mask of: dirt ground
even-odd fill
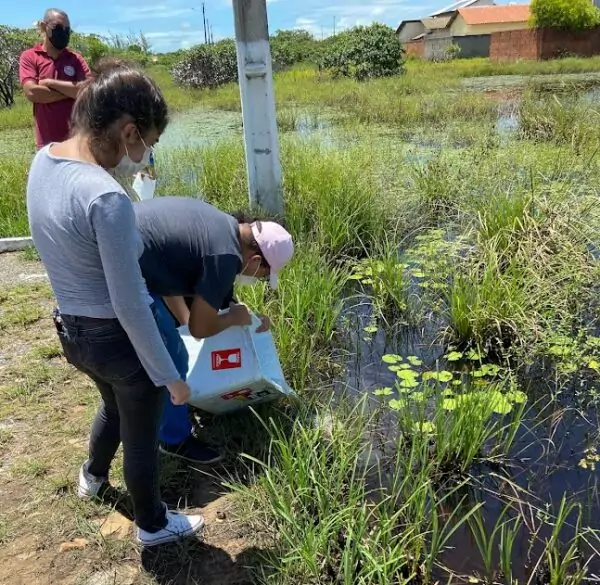
[[[82,502],[75,495],[75,483],[79,467],[86,457],[87,437],[98,399],[97,392],[90,382],[67,364],[62,357],[51,319],[52,297],[42,266],[28,254],[0,254],[0,585],[180,585],[245,585],[253,582],[251,567],[259,563],[258,541],[266,542],[247,519],[242,521],[236,496],[227,492],[219,478],[240,472],[233,466],[203,471],[191,469],[169,461],[162,461],[163,496],[168,506],[203,513],[207,527],[202,539],[142,551],[133,542],[126,495],[119,460],[115,463],[111,483],[114,487],[99,503]],[[228,432],[221,427],[216,435]],[[244,448],[241,438],[236,447]]]

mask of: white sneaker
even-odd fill
[[[78,492],[78,497],[81,499],[90,499],[96,497],[101,489],[109,480],[105,477],[97,477],[92,475],[85,470],[85,463],[80,469],[79,475]]]
[[[193,536],[204,528],[204,518],[199,515],[186,515],[171,511],[167,511],[167,525],[162,529],[154,533],[148,532],[139,528],[137,530],[137,542],[145,547],[150,547],[175,541]]]

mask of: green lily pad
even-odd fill
[[[488,398],[493,411],[498,414],[506,414],[510,413],[513,407],[510,401],[507,396],[498,391],[494,391],[489,394]]]
[[[415,380],[403,380],[397,384],[402,389],[410,389],[415,388],[419,386],[419,383]]]
[[[522,404],[526,402],[528,397],[527,394],[519,390],[511,390],[506,394],[506,398],[512,402],[518,404]]]
[[[419,373],[413,370],[401,370],[396,372],[397,377],[401,379],[402,380],[416,380],[417,377],[418,379]]]
[[[406,408],[407,404],[406,400],[402,399],[393,399],[388,402],[390,408],[394,410],[401,410],[405,408]]]
[[[467,355],[466,358],[469,360],[474,361],[478,361],[484,358],[485,356],[484,354],[475,350],[470,350]]]
[[[446,361],[453,362],[458,361],[463,358],[464,354],[461,352],[454,351],[449,353],[445,356]]]
[[[379,396],[388,396],[393,394],[393,390],[391,388],[387,387],[386,388],[382,388],[374,390],[374,395]]]
[[[415,356],[410,356],[406,359],[414,366],[421,366],[423,363],[423,361],[417,357]]]
[[[355,273],[348,276],[349,281],[350,280],[362,280],[362,279],[364,276],[364,274],[360,273]]]
[[[393,372],[397,372],[402,370],[405,369],[404,364],[400,364],[398,365],[394,365],[388,366],[388,370],[392,371]]]
[[[367,334],[368,333],[372,334],[377,332],[379,327],[372,325],[365,327],[364,330]]]
[[[444,410],[451,411],[455,410],[458,404],[458,401],[454,398],[447,398],[442,401],[442,407]]]
[[[393,364],[395,364],[402,361],[402,357],[400,355],[394,354],[387,354],[382,357],[382,361],[386,363]]]
[[[600,362],[599,362],[596,360],[592,359],[588,364],[588,366],[589,368],[597,371],[600,370]]]
[[[419,433],[428,434],[432,434],[435,430],[435,425],[428,421],[414,423],[413,428],[414,432]]]
[[[462,380],[458,379],[454,380],[452,382],[453,387],[454,386],[461,386],[462,384]]]
[[[437,371],[432,371],[423,373],[423,380],[435,380],[444,383],[450,382],[453,377],[452,373],[444,370],[439,372]]]
[[[427,399],[424,392],[414,392],[410,395],[410,399],[416,402],[423,402]]]
[[[411,270],[410,273],[413,277],[418,278],[423,278],[425,277],[425,273],[421,270]]]
[[[445,397],[454,397],[455,395],[454,391],[453,391],[450,389],[444,389],[446,390],[442,391],[441,395]]]
[[[472,375],[476,378],[480,378],[488,376],[496,376],[500,371],[500,367],[495,364],[484,364],[477,370],[473,371]]]

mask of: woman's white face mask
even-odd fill
[[[136,162],[131,159],[126,144],[124,145],[126,153],[117,165],[112,170],[114,174],[123,177],[131,177],[149,165],[151,150],[145,143],[140,134],[140,139],[145,148],[144,153],[140,162]]]

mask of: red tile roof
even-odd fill
[[[505,6],[486,6],[462,8],[457,11],[463,18],[467,25],[498,24],[499,23],[519,23],[528,21],[530,17],[530,5],[509,5]]]

